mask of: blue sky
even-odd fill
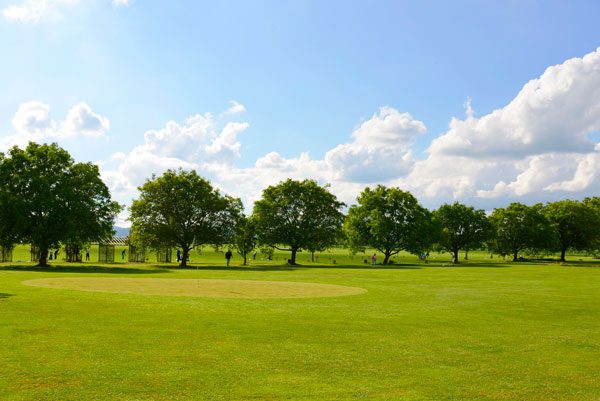
[[[576,177],[577,171],[595,166],[597,132],[598,73],[586,74],[596,60],[581,61],[582,66],[571,70],[564,65],[567,60],[595,53],[600,45],[600,3],[593,1],[271,1],[173,2],[134,0],[1,0],[2,17],[0,21],[0,143],[4,148],[26,140],[57,141],[79,160],[98,162],[116,198],[127,204],[144,178],[170,167],[196,168],[224,190],[242,198],[250,205],[262,188],[286,176],[330,182],[338,195],[349,204],[365,185],[397,185],[413,191],[428,207],[458,200],[488,208],[514,200],[528,203],[565,197],[578,198],[598,192],[597,177]],[[530,80],[540,79],[552,104],[526,111],[515,106],[498,118],[512,123],[510,131],[499,129],[492,112],[506,108]],[[544,117],[586,98],[586,124],[577,135],[568,124],[555,133]],[[472,144],[471,136],[508,139],[504,145],[527,149],[516,157],[501,156]],[[562,66],[561,74],[575,74],[570,95],[561,98],[560,78],[541,78],[550,66]],[[535,182],[537,164],[562,166],[554,181]],[[457,138],[467,141],[471,154],[457,154],[449,144]],[[593,143],[565,150],[563,140],[571,135]],[[431,182],[443,172],[453,176],[452,190]],[[442,138],[439,152],[445,159],[436,158],[430,147],[435,138]],[[471,98],[472,123],[468,123],[464,104]],[[466,123],[453,130],[449,125],[453,116]],[[511,142],[511,132],[522,132],[520,142]],[[561,118],[579,121],[583,116],[572,113]],[[444,165],[463,166],[459,170],[445,171]],[[156,133],[149,142],[143,135],[150,130]],[[186,122],[197,114],[203,121]],[[180,129],[168,129],[170,120]]]

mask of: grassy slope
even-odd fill
[[[0,265],[0,400],[75,400],[116,399],[139,400],[254,400],[439,399],[582,399],[597,400],[600,396],[600,268],[591,261],[569,265],[524,263],[515,265],[481,257],[459,267],[443,267],[449,256],[442,255],[426,265],[405,254],[394,268],[374,269],[362,263],[363,255],[354,258],[352,267],[347,254],[321,254],[320,261],[337,260],[336,268],[306,263],[307,254],[299,259],[306,265],[292,269],[281,265],[286,256],[248,268],[224,269],[222,255],[207,250],[191,258],[202,263],[198,269],[168,269],[151,264],[131,265],[117,264],[93,268],[93,263],[40,270],[29,264]],[[367,288],[366,294],[336,298],[244,300],[153,296],[85,292],[24,286],[20,281],[45,277],[104,276],[281,280],[339,284]]]

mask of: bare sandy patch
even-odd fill
[[[186,279],[103,277],[58,277],[56,278],[47,278],[24,281],[26,285],[49,288],[70,289],[84,291],[153,295],[224,298],[293,298],[334,297],[360,294],[366,292],[364,288],[327,284],[280,281],[206,279]]]

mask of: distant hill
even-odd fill
[[[121,227],[115,226],[113,228],[115,231],[115,236],[120,237],[125,237],[129,236],[129,228],[125,227]]]

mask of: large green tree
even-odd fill
[[[513,261],[517,261],[519,253],[526,250],[535,253],[553,248],[556,243],[556,232],[542,211],[542,205],[527,206],[521,203],[511,203],[508,207],[495,209],[489,218],[493,228],[493,237],[491,244],[494,251],[504,255],[513,255]]]
[[[344,217],[340,209],[344,206],[326,187],[319,186],[314,180],[298,181],[290,179],[263,190],[262,199],[256,202],[254,206],[253,215],[260,243],[291,252],[290,264],[295,264],[297,252],[310,246],[328,247],[337,243],[341,237],[341,229]]]
[[[556,230],[558,237],[558,249],[560,252],[560,260],[564,262],[567,250],[572,249],[585,250],[594,246],[600,236],[600,217],[590,200],[586,203],[572,200],[563,200],[547,204],[544,208],[544,213]]]
[[[471,249],[486,239],[490,232],[490,224],[484,210],[477,210],[473,207],[456,202],[453,204],[445,204],[433,212],[434,218],[438,223],[441,228],[441,235],[439,244],[442,249],[449,251],[452,255],[452,262],[456,264],[459,263],[459,251],[462,249]]]
[[[413,253],[420,253],[426,251],[437,236],[435,227],[432,223],[430,212],[419,204],[415,197],[410,193],[394,187],[390,188],[380,185],[374,189],[366,188],[357,199],[358,205],[350,206],[345,224],[345,229],[350,246],[355,249],[367,246],[376,249],[384,254],[383,264],[387,264],[392,256],[404,250]]]
[[[57,247],[61,243],[78,245],[88,242],[100,240],[112,235],[114,219],[120,210],[118,203],[112,201],[108,189],[101,179],[98,167],[90,163],[75,163],[67,151],[54,144],[42,144],[30,143],[24,150],[14,146],[6,155],[0,155],[0,178],[4,184],[0,198],[0,215],[12,215],[9,222],[13,225],[8,234],[9,238],[30,243],[38,248],[40,254],[39,265],[46,266],[49,248]]]
[[[169,170],[159,177],[154,175],[138,189],[140,193],[139,199],[133,201],[130,210],[130,218],[136,239],[145,245],[175,247],[180,247],[182,251],[181,266],[186,266],[190,250],[194,247],[209,244],[218,245],[231,241],[235,225],[241,213],[242,205],[239,199],[221,195],[218,189],[214,189],[208,180],[201,177],[194,171]]]

